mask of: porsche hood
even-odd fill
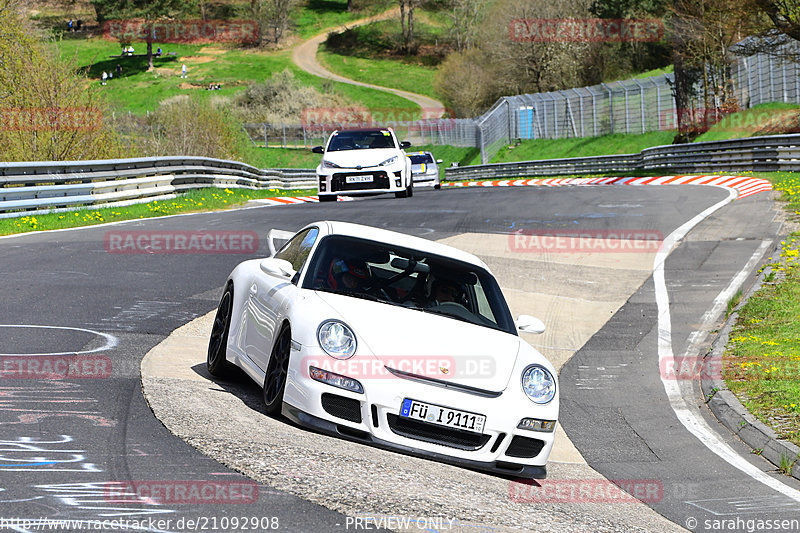
[[[316,295],[330,306],[353,331],[359,344],[356,358],[373,357],[371,366],[352,364],[353,368],[364,368],[361,378],[386,377],[387,371],[395,374],[402,373],[466,386],[493,392],[501,392],[507,387],[520,347],[519,337],[500,331],[428,312],[380,303],[352,297],[319,291]]]

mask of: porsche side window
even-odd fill
[[[274,257],[286,260],[290,262],[295,271],[299,273],[308,257],[318,235],[318,228],[309,228],[309,229],[295,236],[278,251]]]

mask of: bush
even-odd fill
[[[199,156],[226,159],[236,159],[240,158],[243,139],[240,124],[222,107],[215,107],[211,103],[190,98],[184,94],[164,100],[157,110],[146,119],[123,125],[132,135],[137,152],[145,156]]]
[[[489,68],[485,66],[483,53],[475,49],[462,52],[454,52],[447,57],[438,70],[435,77],[434,86],[437,94],[441,95],[446,105],[455,112],[456,117],[475,117],[491,106],[496,99],[496,93],[492,90],[493,84]]]
[[[275,124],[299,124],[304,120],[303,112],[310,109],[330,108],[330,109],[347,107],[347,102],[340,96],[332,94],[324,94],[312,87],[301,85],[289,70],[273,74],[271,78],[262,83],[253,84],[235,98],[234,103],[237,115],[244,122],[263,122]]]

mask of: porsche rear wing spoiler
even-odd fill
[[[269,257],[273,257],[277,252],[290,238],[294,236],[296,232],[275,229],[271,229],[268,233],[267,237],[267,241],[269,252],[270,252]]]

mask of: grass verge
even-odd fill
[[[494,163],[565,158],[620,154],[637,153],[646,148],[654,146],[671,144],[675,135],[675,131],[656,131],[642,134],[613,134],[595,137],[560,139],[546,139],[524,140],[518,144],[505,147],[500,150],[491,161]]]
[[[378,14],[394,6],[393,0],[373,0],[362,10],[353,12],[347,11],[347,0],[308,0],[296,9],[292,14],[293,30],[300,38],[305,39],[313,36],[331,27],[343,25],[354,20]]]
[[[259,190],[206,188],[183,193],[174,199],[157,201],[123,207],[87,208],[74,211],[0,219],[0,235],[8,235],[29,232],[79,227],[126,220],[150,218],[183,213],[220,210],[244,204],[249,200],[285,196],[303,196],[316,194],[316,190],[288,190],[266,189]]]
[[[740,111],[727,116],[712,126],[695,140],[695,142],[723,140],[756,136],[795,133],[800,129],[800,105],[780,102],[775,102],[758,105],[746,110]]]
[[[339,55],[328,51],[320,50],[317,54],[318,61],[331,71],[347,78],[363,81],[380,86],[402,90],[435,98],[439,98],[433,89],[433,83],[436,72],[436,68],[411,64],[391,59],[368,59],[352,56]]]
[[[749,411],[765,424],[773,428],[780,437],[800,446],[800,267],[798,261],[800,242],[800,232],[793,232],[782,242],[779,260],[767,266],[771,269],[762,286],[740,309],[738,319],[731,333],[724,357],[723,375],[728,387]],[[754,175],[770,180],[776,190],[781,192],[785,208],[795,220],[800,214],[800,174],[781,172]]]

